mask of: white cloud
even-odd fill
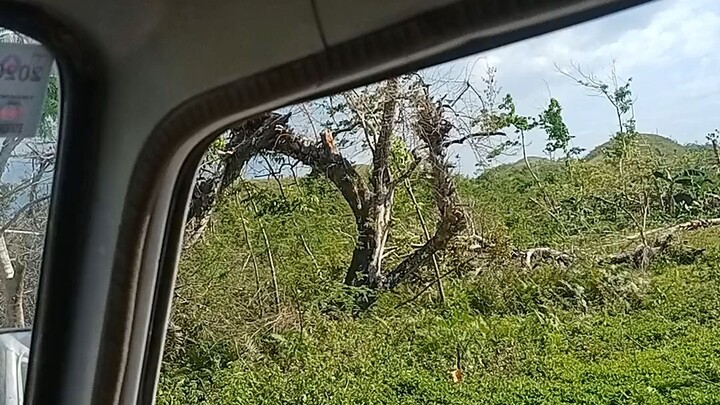
[[[683,57],[699,58],[716,50],[720,39],[720,3],[706,0],[666,0],[625,12],[646,24],[627,29],[629,24],[617,25],[613,23],[619,16],[614,15],[504,47],[487,53],[489,59],[499,62],[498,66],[512,65],[511,70],[535,71],[552,67],[554,61],[563,64],[571,60],[581,65],[591,65],[606,64],[608,60],[615,59],[619,67],[628,68],[666,63],[674,58]],[[643,14],[651,14],[650,18],[641,18]]]
[[[708,130],[719,126],[716,119],[720,104],[720,0],[662,0],[621,13],[508,46],[482,54],[489,64],[498,68],[498,78],[505,91],[512,93],[521,112],[534,115],[547,102],[549,89],[564,107],[565,119],[579,146],[591,148],[605,141],[614,130],[612,112],[607,102],[597,98],[588,97],[584,91],[556,72],[553,64],[567,66],[571,61],[578,64],[588,71],[602,75],[614,60],[620,77],[633,77],[633,93],[637,97],[636,114],[640,131],[656,131],[682,142],[701,142]],[[473,172],[474,158],[462,154],[461,163],[464,172]],[[541,153],[543,142],[538,138],[530,148],[531,153]],[[485,70],[485,63],[477,63],[473,73],[479,77]],[[468,66],[468,59],[454,62],[454,66]]]

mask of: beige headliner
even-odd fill
[[[452,0],[363,0],[317,0],[317,14],[324,32],[319,29],[311,0],[239,0],[235,1],[169,0],[88,1],[72,0],[40,0],[46,7],[77,22],[99,45],[111,68],[111,80],[123,86],[110,96],[119,96],[140,86],[146,96],[141,100],[131,100],[138,112],[166,111],[179,101],[216,86],[323,50],[326,42],[330,45],[356,37],[412,17],[420,13],[452,2]]]

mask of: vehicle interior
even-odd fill
[[[336,0],[142,1],[13,0],[0,2],[0,27],[46,49],[56,63],[49,82],[55,83],[57,131],[53,172],[39,162],[43,174],[38,175],[53,192],[44,199],[47,219],[40,226],[45,237],[35,239],[38,265],[36,301],[29,320],[5,326],[33,326],[25,390],[7,404],[155,404],[178,267],[193,193],[199,183],[198,168],[218,134],[273,111],[398,76],[493,49],[640,6],[648,0],[401,0],[385,2]],[[567,258],[549,247],[521,253],[529,268],[534,254],[562,263]],[[665,247],[649,246],[644,234],[646,211],[627,215],[641,224],[642,258]],[[368,269],[368,284],[346,275],[346,284],[371,289],[393,280],[376,278]],[[17,214],[2,227],[9,244],[22,235]],[[371,293],[355,299],[354,317],[374,303],[378,297]],[[433,147],[461,142],[456,140],[423,138],[431,158]],[[461,348],[457,345],[457,363],[450,376],[461,381]],[[274,129],[289,123],[273,116]],[[717,374],[705,378],[717,388]],[[40,148],[26,147],[40,157]],[[706,227],[710,222],[694,223],[694,227]],[[333,164],[323,166],[329,174]],[[454,359],[456,347],[448,349]]]

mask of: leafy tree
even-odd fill
[[[597,95],[607,100],[613,108],[617,120],[618,130],[611,138],[614,142],[605,151],[606,155],[617,164],[621,175],[624,171],[625,163],[632,151],[638,136],[634,111],[634,100],[631,87],[632,77],[623,82],[618,76],[614,63],[610,70],[608,79],[604,80],[591,73],[586,73],[578,65],[571,65],[571,71],[564,70],[556,66],[557,70],[580,86],[590,91],[591,94]]]

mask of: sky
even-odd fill
[[[705,143],[705,134],[720,126],[720,6],[719,0],[660,0],[603,18],[451,62],[442,68],[473,70],[469,80],[478,82],[489,64],[497,69],[497,79],[504,93],[512,93],[519,113],[526,115],[536,115],[546,106],[550,96],[558,99],[563,107],[563,117],[574,139],[573,146],[590,149],[605,142],[617,128],[613,110],[607,100],[589,96],[587,92],[556,71],[555,65],[566,68],[572,63],[600,77],[606,77],[613,62],[620,79],[632,78],[637,128],[640,132],[657,133],[683,143]],[[474,173],[476,158],[466,149],[457,151],[460,155],[458,167],[461,172],[468,174]],[[529,139],[528,154],[542,156],[545,142],[541,133]],[[512,161],[518,158],[505,158]]]

